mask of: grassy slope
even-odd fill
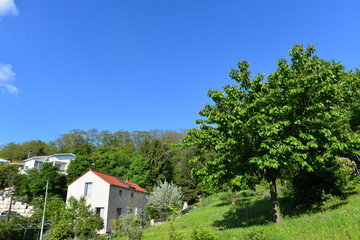
[[[235,205],[228,205],[219,199],[219,195],[209,198],[187,214],[172,221],[146,230],[143,235],[145,240],[168,239],[172,224],[176,234],[181,234],[181,239],[190,239],[191,233],[195,228],[201,229],[214,233],[221,239],[265,239],[274,240],[289,239],[294,240],[315,239],[360,239],[360,186],[358,186],[350,197],[345,200],[334,199],[327,202],[320,208],[311,211],[313,213],[300,213],[296,211],[283,201],[283,223],[278,225],[271,222],[270,201],[256,197],[244,199]]]

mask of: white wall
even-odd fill
[[[107,225],[111,227],[111,221],[112,219],[116,219],[117,215],[117,208],[122,208],[121,215],[122,215],[126,214],[130,207],[131,208],[132,208],[134,212],[136,208],[139,209],[144,209],[145,206],[147,202],[146,194],[142,192],[130,190],[130,189],[120,187],[111,185],[110,188],[110,192],[109,205],[108,212],[107,217],[108,215],[108,221]],[[122,194],[120,197],[119,194],[119,190],[122,190]],[[133,192],[133,197],[131,197],[131,192]],[[107,230],[110,231],[110,229]]]
[[[87,172],[87,173],[68,186],[67,199],[72,196],[78,199],[84,196],[85,192],[85,183],[92,182],[92,192],[91,197],[86,197],[87,203],[91,205],[93,210],[96,208],[104,207],[104,221],[105,229],[104,229],[98,233],[104,233],[111,230],[111,226],[106,223],[108,223],[108,210],[107,208],[109,200],[109,195],[110,185],[103,180],[92,172]]]
[[[35,162],[37,161],[33,160],[28,160],[30,161],[26,161],[24,165],[24,169],[27,170],[31,168],[34,168],[35,166]]]
[[[55,165],[60,169],[58,170],[62,171],[66,172],[70,163],[70,162],[76,157],[71,154],[58,155],[54,154],[56,155],[51,155],[51,157],[47,160],[52,163],[56,162],[55,163]]]

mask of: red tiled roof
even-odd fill
[[[147,191],[139,186],[135,183],[124,179],[118,178],[118,177],[103,173],[99,172],[95,170],[90,169],[85,173],[82,176],[91,171],[92,172],[99,177],[109,184],[125,188],[142,192],[147,193],[148,193]],[[76,180],[69,184],[69,185],[76,181],[77,179]],[[130,185],[131,186],[127,186],[126,183]],[[81,177],[80,175],[79,179]]]
[[[15,162],[11,162],[8,164],[17,165],[25,165],[25,163]]]

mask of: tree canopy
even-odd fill
[[[338,157],[347,157],[354,153],[359,151],[359,134],[351,130],[350,121],[354,104],[359,103],[359,75],[345,71],[345,67],[338,62],[321,60],[315,53],[314,47],[310,44],[306,49],[301,45],[295,45],[290,51],[290,60],[280,59],[276,70],[267,76],[260,74],[252,78],[248,62],[244,60],[238,63],[238,69],[231,69],[230,76],[238,85],[225,85],[222,91],[209,90],[208,95],[213,101],[213,105],[208,104],[199,112],[203,118],[197,121],[201,128],[190,130],[184,141],[187,145],[196,146],[197,150],[200,155],[210,152],[215,152],[216,157],[205,162],[204,167],[197,172],[204,175],[207,183],[218,185],[228,181],[234,186],[240,185],[246,175],[254,175],[269,179],[275,222],[280,220],[279,206],[277,201],[276,184],[276,179],[280,177],[282,172],[294,167],[310,172],[335,162]]]

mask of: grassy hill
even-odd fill
[[[294,240],[315,239],[360,239],[360,185],[357,185],[355,189],[350,193],[348,199],[331,198],[321,206],[315,207],[311,209],[294,209],[289,199],[282,198],[281,204],[283,217],[283,224],[275,224],[271,222],[271,205],[270,200],[266,198],[266,194],[247,197],[242,197],[234,204],[230,204],[224,200],[224,194],[214,195],[205,199],[186,214],[158,226],[149,228],[144,231],[143,239],[156,240],[171,239],[170,234],[181,239],[190,239],[194,231],[215,236],[218,239],[237,239],[260,240],[264,239],[275,240],[289,239]]]

